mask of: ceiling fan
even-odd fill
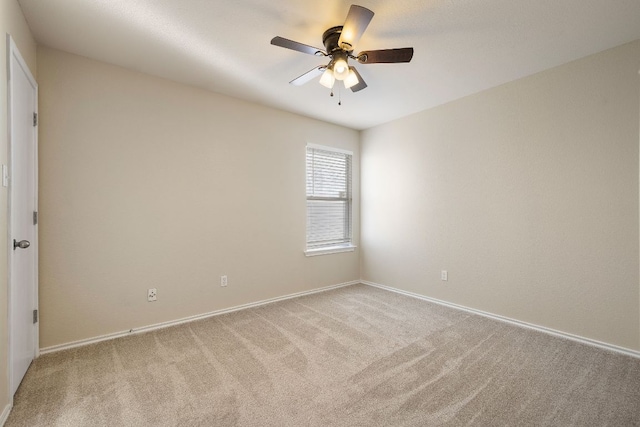
[[[294,79],[290,83],[294,85],[302,85],[321,75],[319,83],[328,88],[332,89],[336,80],[343,81],[345,88],[350,88],[354,93],[368,87],[355,67],[348,65],[348,60],[353,59],[362,64],[383,63],[397,63],[410,62],[413,56],[413,48],[385,49],[381,50],[363,51],[354,56],[354,47],[359,40],[374,16],[374,12],[364,7],[356,5],[351,5],[344,25],[329,28],[323,34],[322,38],[325,50],[320,49],[281,37],[274,37],[271,41],[272,45],[278,46],[317,56],[330,57],[330,62],[326,65],[321,65]]]

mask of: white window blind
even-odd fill
[[[307,249],[319,249],[340,246],[347,246],[351,244],[352,236],[351,228],[352,206],[352,186],[351,182],[352,168],[352,157],[350,153],[331,149],[327,147],[307,146],[306,161],[307,228]]]

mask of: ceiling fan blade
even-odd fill
[[[298,86],[300,86],[312,80],[322,74],[325,70],[327,66],[319,66],[305,73],[289,82],[291,84]]]
[[[374,12],[361,6],[356,5],[352,5],[349,11],[337,45],[350,52],[359,40],[374,16]]]
[[[350,67],[350,71],[351,70],[355,73],[357,77],[359,82],[355,85],[350,88],[352,92],[357,92],[361,90],[366,88],[367,86],[366,82],[363,79],[355,67]]]
[[[277,36],[271,40],[271,44],[277,46],[293,50],[312,55],[321,56],[326,56],[326,54],[323,50],[307,45],[284,38]]]
[[[361,64],[380,63],[397,63],[410,62],[413,56],[414,49],[412,48],[387,49],[383,50],[363,51],[358,54],[357,59]]]

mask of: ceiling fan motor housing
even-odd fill
[[[348,44],[344,43],[343,47],[338,46],[338,42],[342,32],[343,26],[336,26],[328,29],[324,32],[322,38],[326,51],[329,55],[333,55],[334,52],[342,51],[348,54],[352,52],[353,48]]]
[[[327,54],[331,57],[331,61],[327,66],[327,68],[334,71],[336,79],[343,80],[347,76],[349,68],[347,67],[349,55],[353,50],[348,44],[344,44],[345,46],[339,46],[338,43],[342,32],[343,26],[337,26],[330,28],[323,33],[323,41]],[[342,71],[338,73],[335,67],[339,60],[342,65]]]

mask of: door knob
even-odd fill
[[[17,248],[25,249],[29,247],[30,246],[30,242],[26,240],[19,241],[19,242],[14,239],[13,242],[13,248],[14,250]]]

